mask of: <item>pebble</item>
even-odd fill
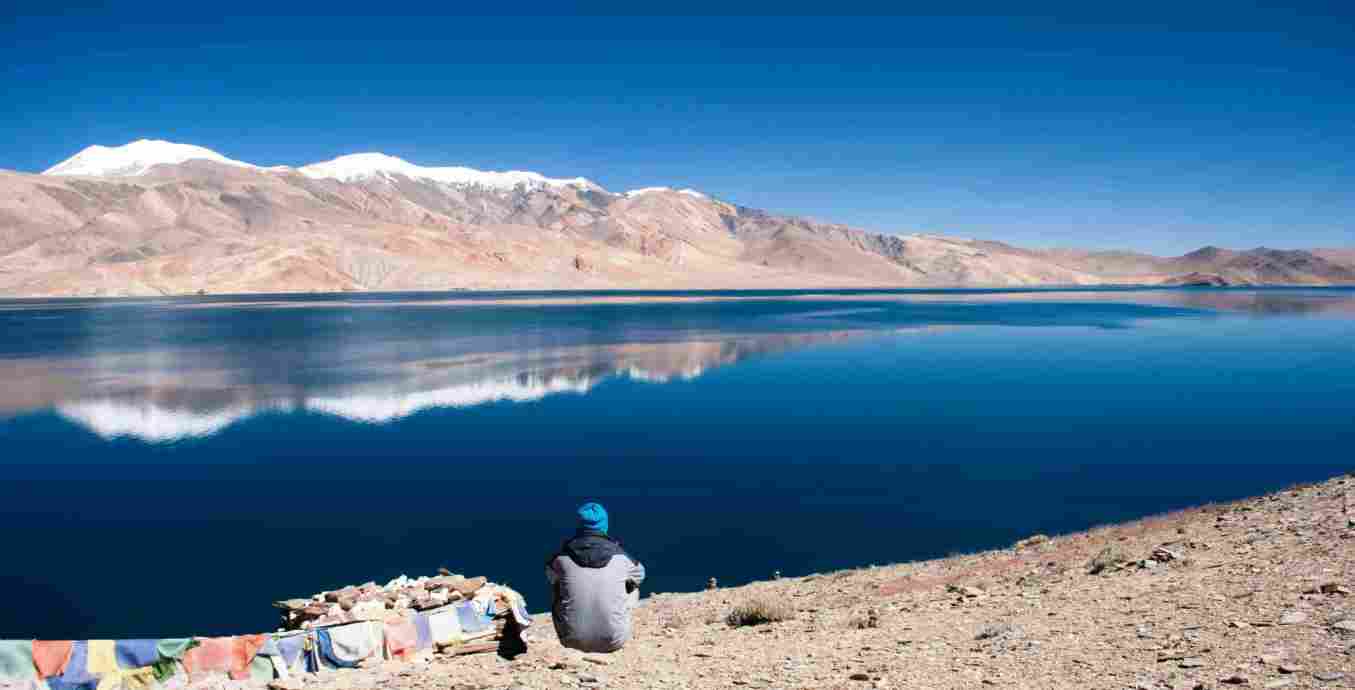
[[[1349,619],[1336,622],[1332,626],[1332,628],[1338,631],[1355,633],[1355,619]]]
[[[1178,667],[1187,669],[1192,668],[1199,668],[1204,666],[1204,663],[1202,659],[1197,657],[1188,657],[1181,660]]]
[[[1307,620],[1307,614],[1300,611],[1291,611],[1286,613],[1280,618],[1279,623],[1281,625],[1293,625],[1301,623]]]
[[[870,680],[870,676],[866,673],[858,672],[859,673],[854,673],[849,676],[849,680],[860,681],[866,681]]]
[[[1333,682],[1344,678],[1344,673],[1337,671],[1329,671],[1327,672],[1314,672],[1313,677],[1317,680],[1323,682]]]
[[[1245,685],[1249,683],[1248,677],[1238,674],[1235,674],[1219,678],[1219,683],[1234,685]]]

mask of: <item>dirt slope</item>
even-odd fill
[[[559,647],[547,620],[531,629],[531,651],[510,662],[490,653],[349,671],[319,681],[321,688],[737,688],[1094,688],[1355,687],[1355,496],[1355,479],[1341,478],[1226,505],[1213,505],[1052,539],[1035,539],[1010,549],[930,561],[778,580],[701,593],[656,595],[645,599],[637,614],[636,639],[616,655],[582,655]],[[731,628],[724,620],[734,606],[754,600],[786,605],[789,619],[763,625]]]

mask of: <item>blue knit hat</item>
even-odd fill
[[[577,512],[580,528],[599,531],[604,534],[608,533],[609,524],[607,511],[599,504],[595,502],[588,502],[579,507]]]

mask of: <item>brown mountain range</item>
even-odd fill
[[[143,295],[367,290],[987,286],[1123,284],[1355,284],[1355,249],[1233,251],[1209,247],[1178,257],[1165,258],[1127,252],[1037,251],[991,242],[930,235],[896,236],[775,214],[731,204],[694,191],[659,188],[614,194],[586,180],[551,180],[529,173],[483,173],[462,168],[420,168],[389,157],[366,153],[304,168],[260,168],[225,159],[192,158],[103,169],[80,164],[91,149],[41,175],[0,171],[0,296]],[[123,150],[95,147],[101,155]]]

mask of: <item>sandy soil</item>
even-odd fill
[[[1355,687],[1355,514],[1352,509],[1355,475],[1229,504],[1208,506],[1052,539],[1038,537],[1008,549],[930,561],[782,579],[709,592],[651,595],[636,612],[636,639],[612,655],[585,655],[561,648],[545,618],[529,630],[530,651],[510,661],[493,654],[437,656],[409,664],[346,671],[308,680],[316,688],[469,689],[492,688],[1098,688]],[[786,604],[787,621],[733,628],[725,620],[732,607],[752,601]],[[1094,561],[1105,567],[1093,575]]]

